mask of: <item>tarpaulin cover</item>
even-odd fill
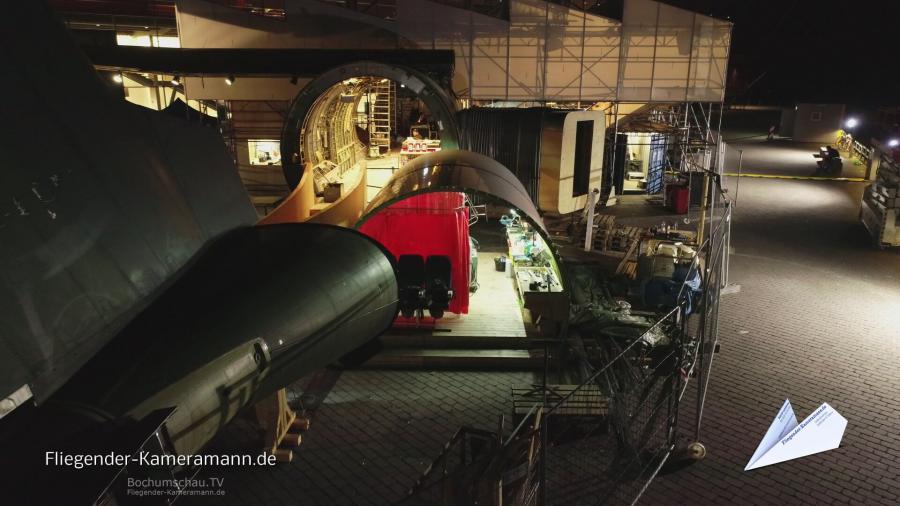
[[[469,252],[469,221],[468,210],[464,204],[464,194],[457,192],[438,192],[415,195],[392,204],[370,218],[361,226],[360,231],[380,242],[396,257],[407,254],[421,255],[425,259],[432,255],[445,255],[449,257],[452,267],[452,287],[455,292],[447,310],[462,315],[468,312],[470,259]]]

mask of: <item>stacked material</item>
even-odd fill
[[[860,212],[860,219],[872,236],[875,245],[879,247],[900,246],[900,228],[898,228],[897,217],[900,212],[900,199],[898,195],[900,191],[900,164],[887,156],[882,156],[874,183],[866,187],[863,197]]]
[[[609,249],[610,242],[616,228],[615,221],[616,220],[615,216],[609,215],[596,215],[594,222],[596,229],[593,235],[593,249],[600,251],[605,251]]]
[[[608,249],[613,251],[628,252],[633,249],[634,245],[639,242],[646,230],[642,227],[620,226],[613,231],[608,244]]]

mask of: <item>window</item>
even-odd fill
[[[589,193],[590,165],[592,156],[593,132],[594,120],[588,121],[577,121],[576,128],[574,154],[574,161],[573,198]]]
[[[180,41],[178,36],[165,36],[153,35],[149,32],[140,32],[136,33],[116,33],[117,45],[122,46],[157,47],[176,48],[180,48]]]
[[[280,156],[280,142],[276,140],[248,140],[248,147],[249,161],[251,165],[278,165],[281,163]]]
[[[822,112],[820,111],[815,111],[810,114],[810,121],[815,121],[813,122],[821,121],[822,117]]]

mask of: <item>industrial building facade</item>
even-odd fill
[[[717,336],[719,293],[727,285],[731,204],[722,186],[721,123],[732,24],[651,0],[624,0],[617,13],[540,0],[351,2],[286,0],[273,6],[255,2],[191,0],[155,3],[125,14],[75,1],[52,2],[66,27],[42,4],[19,6],[15,16],[31,25],[4,24],[19,39],[11,53],[22,74],[4,84],[6,93],[28,98],[9,110],[14,116],[39,103],[23,129],[7,129],[12,142],[35,151],[38,131],[50,150],[31,170],[10,169],[2,241],[17,246],[4,253],[0,293],[8,301],[3,412],[10,448],[29,462],[4,468],[3,476],[36,476],[13,491],[27,503],[70,498],[96,504],[128,503],[132,479],[165,476],[160,494],[189,495],[178,484],[214,470],[192,465],[105,464],[87,480],[67,466],[42,467],[35,457],[53,451],[193,456],[212,451],[222,431],[251,419],[258,437],[252,452],[289,466],[311,429],[318,377],[336,371],[427,369],[529,371],[530,381],[491,384],[508,392],[511,405],[489,429],[464,426],[447,435],[441,452],[420,447],[404,496],[372,496],[374,503],[565,504],[582,500],[616,503],[635,501],[667,463],[704,458],[699,426]],[[678,407],[690,385],[701,400],[686,445]],[[67,94],[54,93],[47,77],[58,67],[66,69]],[[47,486],[61,480],[80,484],[69,489]],[[61,416],[71,420],[60,432],[51,430]]]

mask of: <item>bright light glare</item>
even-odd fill
[[[888,146],[893,147],[900,145],[900,140],[896,139],[892,139],[888,141]]]
[[[859,121],[855,118],[851,118],[846,121],[846,127],[849,128],[853,128],[857,126]]]
[[[122,83],[123,81],[121,74],[115,73],[117,74],[113,74],[112,79],[115,83]]]

